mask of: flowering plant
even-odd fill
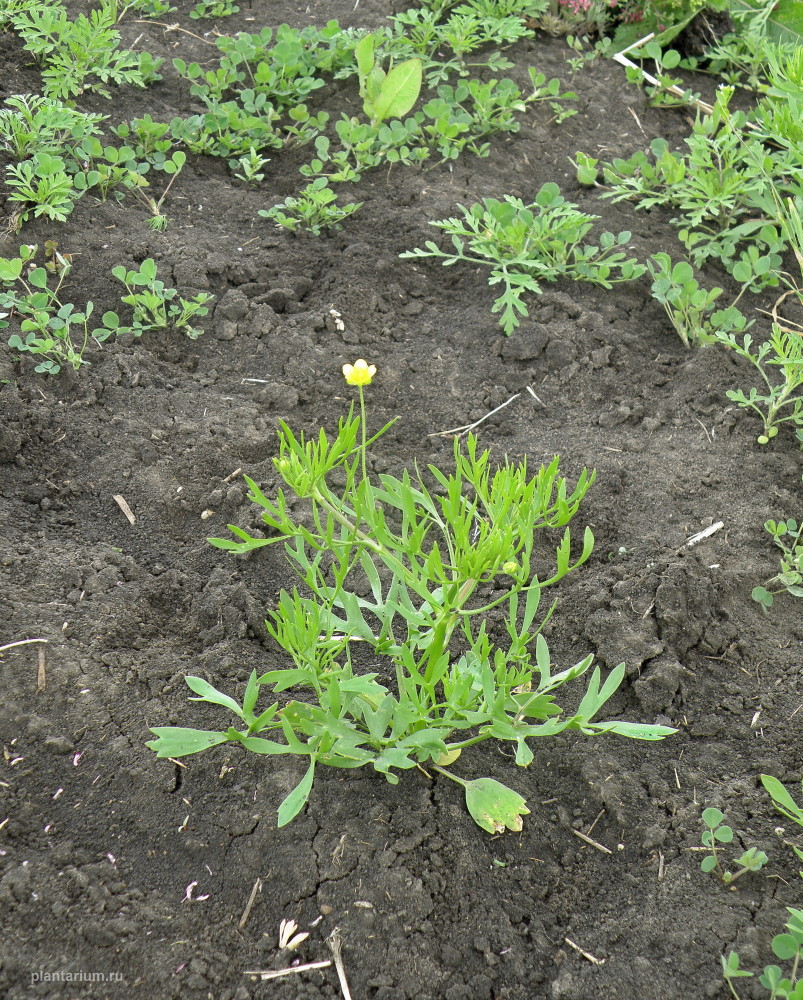
[[[245,728],[208,731],[171,727],[152,729],[156,739],[147,744],[161,757],[177,757],[230,741],[259,754],[296,754],[310,759],[305,775],[278,808],[279,826],[291,820],[307,802],[317,765],[350,768],[370,765],[395,785],[397,771],[427,764],[463,785],[470,814],[486,831],[519,830],[527,810],[524,798],[494,779],[463,780],[445,769],[468,747],[491,738],[513,743],[516,763],[526,767],[534,758],[526,740],[572,729],[656,740],[674,731],[667,727],[592,720],[617,689],[625,673],[621,663],[603,683],[597,667],[575,712],[564,717],[553,699],[556,689],[590,669],[592,656],[555,674],[540,624],[534,624],[542,591],[588,559],[594,538],[586,527],[581,554],[572,559],[569,529],[557,547],[553,572],[544,580],[533,574],[537,539],[544,529],[566,526],[595,477],[584,469],[571,493],[558,470],[558,457],[529,477],[525,463],[504,465],[491,472],[489,451],[479,452],[475,437],[468,437],[464,451],[456,440],[452,472],[429,466],[429,475],[378,476],[378,483],[367,474],[367,448],[391,427],[392,421],[366,441],[364,393],[376,370],[363,359],[344,367],[346,382],[359,388],[360,415],[351,407],[331,440],[324,430],[308,441],[281,422],[276,469],[294,494],[309,501],[312,518],[295,519],[281,489],[273,501],[249,478],[250,499],[261,506],[271,537],[257,538],[230,524],[237,540],[210,538],[212,545],[239,554],[281,541],[306,590],[283,591],[266,627],[293,663],[250,675],[241,704],[197,676],[185,679],[197,699],[229,708]],[[279,695],[291,688],[308,690],[311,700],[277,700],[257,713],[256,702],[265,687]],[[486,613],[503,605],[508,613],[500,635],[488,627]],[[357,671],[353,659],[358,648],[372,664],[373,672]],[[265,739],[268,731],[284,741]]]

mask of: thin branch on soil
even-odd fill
[[[687,539],[686,546],[690,548],[709,537],[724,527],[724,522],[718,521]]]
[[[121,495],[113,495],[113,498],[132,526],[136,523],[136,518],[126,501]]]
[[[242,974],[250,976],[258,976],[263,981],[274,979],[295,973],[324,968],[331,966],[332,962],[329,960],[320,961],[302,965],[289,967],[281,970],[265,970],[263,971],[257,970],[246,971]]]
[[[572,830],[573,834],[586,843],[604,853],[609,855],[613,855],[613,851],[605,846],[596,841],[577,830]]]
[[[38,651],[38,666],[37,675],[36,694],[45,693],[47,681],[46,674],[45,650],[41,646]]]
[[[242,473],[242,468],[237,468],[236,470],[222,480],[223,483],[227,483],[233,480],[234,478]]]
[[[583,957],[591,963],[595,965],[600,965],[604,964],[606,960],[597,958],[577,945],[577,944],[567,937],[565,937],[563,941],[576,951]]]
[[[589,828],[586,831],[586,836],[590,836],[594,828],[598,822],[605,812],[605,808],[601,809]]]
[[[626,58],[626,54],[639,48],[648,42],[654,37],[655,33],[653,32],[614,55],[613,59],[624,66],[639,69],[632,61]],[[698,99],[690,102],[695,107],[709,115],[713,112],[712,106]],[[642,69],[643,76],[651,85],[661,88],[661,84],[659,80]],[[684,97],[684,91],[674,84],[664,89],[676,96]]]
[[[780,306],[789,295],[797,294],[799,297],[801,293],[796,289],[789,289],[780,296],[775,302],[771,311],[757,308],[756,311],[760,312],[766,315],[770,315],[775,323],[785,332],[803,334],[803,326],[785,318],[782,323],[778,313]],[[792,329],[783,325],[783,322],[791,324],[791,326],[797,329]]]
[[[32,643],[47,643],[49,640],[45,638],[30,638],[32,639],[19,640],[0,646],[0,653],[11,648]]]
[[[443,436],[447,436],[455,434],[461,436],[477,427],[491,416],[508,405],[514,400],[520,396],[520,393],[516,393],[506,401],[487,413],[482,417],[476,421],[470,424],[439,432],[434,432],[427,435],[427,437]]]
[[[244,929],[256,900],[257,894],[261,891],[263,880],[258,877],[255,882],[242,915],[237,925],[240,930]]]
[[[703,423],[699,418],[696,417],[694,418],[702,428],[710,445],[713,443],[711,435]]]
[[[352,1000],[348,984],[342,959],[342,939],[340,935],[339,928],[335,928],[326,940],[329,947],[332,953],[335,966],[344,1000]]]
[[[525,388],[530,394],[545,410],[547,406],[534,391],[528,384]]]
[[[166,31],[178,31],[191,36],[208,45],[214,45],[215,43],[208,40],[199,35],[181,27],[177,24],[170,24],[149,20],[136,20],[132,23],[148,24],[152,24],[164,27]]]

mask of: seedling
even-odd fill
[[[72,211],[75,203],[83,193],[76,189],[73,181],[65,171],[65,163],[62,158],[43,151],[37,153],[30,159],[17,164],[10,164],[6,169],[6,182],[11,191],[10,200],[23,206],[13,215],[17,230],[32,214],[36,218],[41,216],[63,222]]]
[[[295,495],[308,501],[311,516],[297,521],[281,489],[273,501],[249,478],[250,499],[262,507],[268,537],[254,537],[235,525],[228,526],[236,539],[210,538],[214,546],[240,555],[281,541],[309,596],[282,591],[267,628],[293,664],[250,675],[241,704],[197,676],[185,679],[198,700],[228,708],[244,726],[214,731],[160,726],[149,746],[161,757],[185,756],[229,741],[259,754],[296,754],[310,760],[302,780],[278,807],[279,826],[289,822],[307,802],[317,765],[349,768],[369,765],[396,785],[395,772],[431,762],[440,772],[467,747],[491,738],[512,742],[517,764],[525,766],[534,760],[527,739],[574,729],[657,741],[673,729],[616,721],[592,722],[625,677],[622,663],[603,682],[597,667],[576,710],[566,717],[554,702],[554,690],[589,670],[593,657],[553,675],[548,646],[535,623],[541,592],[584,562],[590,555],[594,537],[586,528],[582,551],[573,559],[568,529],[555,553],[556,572],[541,581],[531,571],[535,544],[545,528],[566,526],[594,478],[584,470],[572,491],[559,473],[559,458],[530,476],[524,463],[490,469],[490,452],[478,452],[476,438],[469,436],[464,450],[455,442],[453,471],[429,467],[429,484],[420,473],[368,478],[366,451],[394,422],[367,438],[364,390],[377,370],[362,359],[344,367],[345,379],[359,390],[359,417],[351,407],[332,438],[323,429],[308,441],[281,422],[275,469]],[[467,783],[461,779],[474,818],[485,830],[518,829],[526,810],[523,798],[487,778]],[[484,615],[503,606],[508,640],[498,644],[487,632]],[[279,694],[293,688],[307,689],[304,700],[276,700],[258,711],[257,702],[264,686]],[[357,673],[350,655],[357,641],[383,673]],[[367,582],[369,594],[360,597],[351,581],[356,574]],[[272,732],[285,742],[263,738]]]
[[[259,210],[258,215],[273,220],[279,226],[293,232],[302,228],[317,236],[326,228],[340,229],[340,222],[358,210],[363,203],[351,203],[341,206],[336,204],[336,194],[327,185],[327,177],[319,177],[306,186],[297,197],[289,197],[282,202],[267,210]]]
[[[667,253],[657,253],[647,260],[647,267],[654,280],[651,287],[653,297],[663,305],[666,313],[686,347],[714,342],[718,333],[728,334],[743,332],[752,325],[733,303],[729,308],[714,311],[714,304],[722,293],[722,288],[717,287],[707,290],[700,287],[689,262],[681,261],[674,264]]]
[[[428,4],[422,9],[411,8],[390,17],[392,37],[383,43],[383,49],[394,57],[416,56],[422,59],[427,86],[434,87],[455,75],[467,76],[470,69],[484,67],[494,72],[508,69],[513,65],[499,50],[524,38],[533,37],[534,32],[524,19],[541,15],[547,6],[547,0],[463,0],[459,3]],[[487,47],[492,50],[479,57],[479,50]]]
[[[768,861],[767,855],[752,846],[732,863],[737,867],[735,872],[723,869],[719,856],[723,845],[732,843],[734,836],[732,828],[724,823],[724,814],[717,808],[706,808],[702,814],[702,820],[707,829],[702,834],[702,844],[712,852],[702,859],[701,868],[704,872],[716,871],[723,883],[730,885],[747,873],[760,870]]]
[[[44,96],[65,100],[91,90],[107,98],[112,97],[105,84],[110,82],[118,85],[127,83],[142,87],[159,78],[157,70],[162,60],[156,60],[148,53],[137,54],[117,48],[121,36],[114,28],[117,18],[117,4],[112,0],[105,0],[99,9],[91,10],[89,17],[81,14],[74,20],[69,19],[63,7],[57,3],[32,7],[15,15],[12,21],[14,29],[25,42],[26,47],[44,67],[42,73]]]
[[[665,49],[656,41],[650,41],[636,50],[637,57],[641,59],[651,59],[654,63],[654,75],[646,74],[641,68],[631,64],[625,66],[626,76],[629,82],[640,86],[646,83],[645,90],[649,98],[649,105],[656,107],[684,107],[692,104],[698,100],[700,95],[682,86],[684,82],[682,78],[672,76],[671,72],[681,64],[681,54],[675,49]]]
[[[162,230],[167,229],[168,219],[161,212],[162,206],[172,186],[186,162],[186,156],[182,151],[177,151],[163,161],[159,168],[171,177],[159,199],[144,193],[142,184],[131,187],[132,192],[149,210],[153,216],[149,223],[152,228]]]
[[[204,332],[191,326],[190,321],[196,316],[208,315],[207,303],[213,298],[209,293],[201,292],[191,299],[183,299],[174,288],[168,288],[157,276],[157,266],[152,258],[146,258],[137,270],[128,270],[123,265],[112,268],[112,274],[125,285],[128,294],[121,297],[121,301],[133,308],[133,320],[130,326],[122,325],[116,312],[108,312],[103,315],[104,327],[94,331],[92,335],[101,340],[112,334],[131,333],[138,336],[147,331],[172,327],[182,331],[192,340],[196,339]]]
[[[400,254],[402,258],[441,258],[445,267],[460,261],[492,267],[489,285],[503,284],[504,290],[494,303],[492,311],[500,314],[500,325],[508,336],[520,325],[520,317],[529,315],[523,296],[526,291],[540,294],[542,282],[555,282],[560,276],[587,281],[609,289],[614,283],[638,278],[646,269],[622,251],[632,235],[628,232],[601,234],[598,246],[581,244],[598,217],[580,212],[575,205],[564,200],[556,183],[546,183],[539,191],[533,204],[526,205],[519,199],[506,195],[504,201],[487,199],[468,208],[458,205],[463,217],[430,222],[451,236],[454,253],[444,252],[433,241],[425,241],[426,250],[417,249]]]
[[[239,12],[240,8],[230,0],[200,0],[190,12],[190,17],[194,19],[209,18],[227,17]]]
[[[671,222],[679,227],[679,235],[696,267],[715,257],[732,273],[740,266],[738,281],[744,283],[744,267],[751,268],[750,287],[755,291],[778,284],[778,272],[786,246],[777,221],[775,201],[794,193],[789,174],[794,165],[791,151],[769,155],[759,139],[745,133],[746,115],[727,110],[734,88],[722,87],[718,93],[712,113],[697,116],[691,136],[685,140],[690,150],[685,154],[671,152],[665,139],[654,139],[648,155],[640,150],[627,160],[617,159],[601,166],[602,183],[610,189],[600,195],[617,201],[634,198],[639,209],[665,204],[681,211]],[[597,162],[585,154],[577,154],[578,178],[583,184],[598,184]]]
[[[57,263],[52,269],[57,276],[56,288],[48,288],[48,267],[36,266],[35,259],[38,248],[34,245],[22,245],[17,258],[0,258],[0,284],[6,287],[0,293],[0,329],[9,326],[8,317],[14,316],[19,319],[20,335],[14,333],[8,340],[9,347],[41,358],[35,369],[36,373],[57,374],[66,363],[76,371],[88,362],[83,357],[89,339],[88,322],[93,310],[93,303],[89,301],[83,311],[78,311],[72,303],[63,303],[59,296],[60,290],[70,270],[70,261],[67,255],[56,254],[54,245],[49,263]]]
[[[776,957],[782,961],[792,963],[791,972],[785,976],[782,969],[776,965],[766,966],[763,973],[759,978],[759,982],[768,992],[768,1000],[803,1000],[803,978],[799,977],[798,972],[803,954],[803,910],[787,907],[790,918],[786,924],[786,932],[775,936],[772,940],[771,947]],[[741,968],[738,953],[732,951],[721,959],[723,975],[734,1000],[742,1000],[733,980],[745,977],[753,978],[754,973]]]
[[[780,521],[768,520],[764,525],[766,531],[771,535],[776,546],[781,549],[780,572],[763,585],[754,587],[751,597],[768,609],[773,605],[775,595],[785,592],[795,597],[803,597],[803,524],[792,518]],[[771,791],[778,806],[779,798]]]
[[[17,160],[23,160],[41,152],[66,155],[88,137],[100,133],[100,123],[106,120],[106,115],[82,112],[55,99],[33,95],[14,95],[5,100],[5,109],[0,111],[0,145],[11,152]]]
[[[247,155],[229,161],[229,166],[235,173],[235,177],[250,184],[257,184],[264,179],[264,173],[261,168],[270,162],[270,158],[260,156],[254,148],[250,148]]]
[[[790,422],[797,427],[799,434],[803,427],[803,341],[801,336],[773,323],[771,336],[768,341],[754,348],[751,335],[745,334],[741,344],[733,333],[716,332],[716,337],[719,342],[753,365],[764,383],[761,389],[753,387],[746,393],[742,390],[727,390],[726,396],[743,408],[754,411],[763,421],[763,431],[757,438],[758,444],[765,445],[777,435],[781,425]],[[783,380],[779,383],[775,382],[776,373],[769,366],[779,368]]]

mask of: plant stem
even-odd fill
[[[437,771],[447,777],[464,787],[468,787],[468,782],[454,775],[438,765],[434,764],[431,765],[433,770]]]
[[[364,394],[363,385],[358,386],[359,391],[361,430],[361,438],[362,442],[361,451],[361,461],[362,479],[364,482],[367,478],[366,467],[366,430],[365,407]]]
[[[477,580],[470,578],[464,581],[457,594],[452,608],[444,608],[440,619],[434,629],[427,654],[427,664],[425,672],[425,684],[431,687],[433,674],[438,661],[446,648],[448,640],[456,622],[462,606],[474,590]]]

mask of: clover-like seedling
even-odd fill
[[[803,1000],[803,978],[798,978],[798,971],[803,953],[803,910],[787,907],[790,919],[786,924],[786,932],[774,936],[771,943],[773,953],[779,960],[791,963],[791,972],[787,976],[778,965],[765,965],[763,974],[758,977],[758,981],[769,993],[768,1000]],[[726,956],[721,957],[723,976],[735,1000],[742,1000],[734,984],[734,980],[740,978],[751,978],[756,974],[741,967],[738,953],[732,951]]]
[[[768,855],[754,847],[748,849],[733,862],[738,869],[734,872],[723,869],[718,855],[722,845],[732,843],[734,836],[732,828],[724,823],[724,814],[718,809],[712,807],[704,810],[701,818],[707,828],[702,834],[702,844],[712,852],[701,861],[701,869],[705,872],[716,871],[723,883],[730,885],[746,873],[760,870],[768,860]]]

